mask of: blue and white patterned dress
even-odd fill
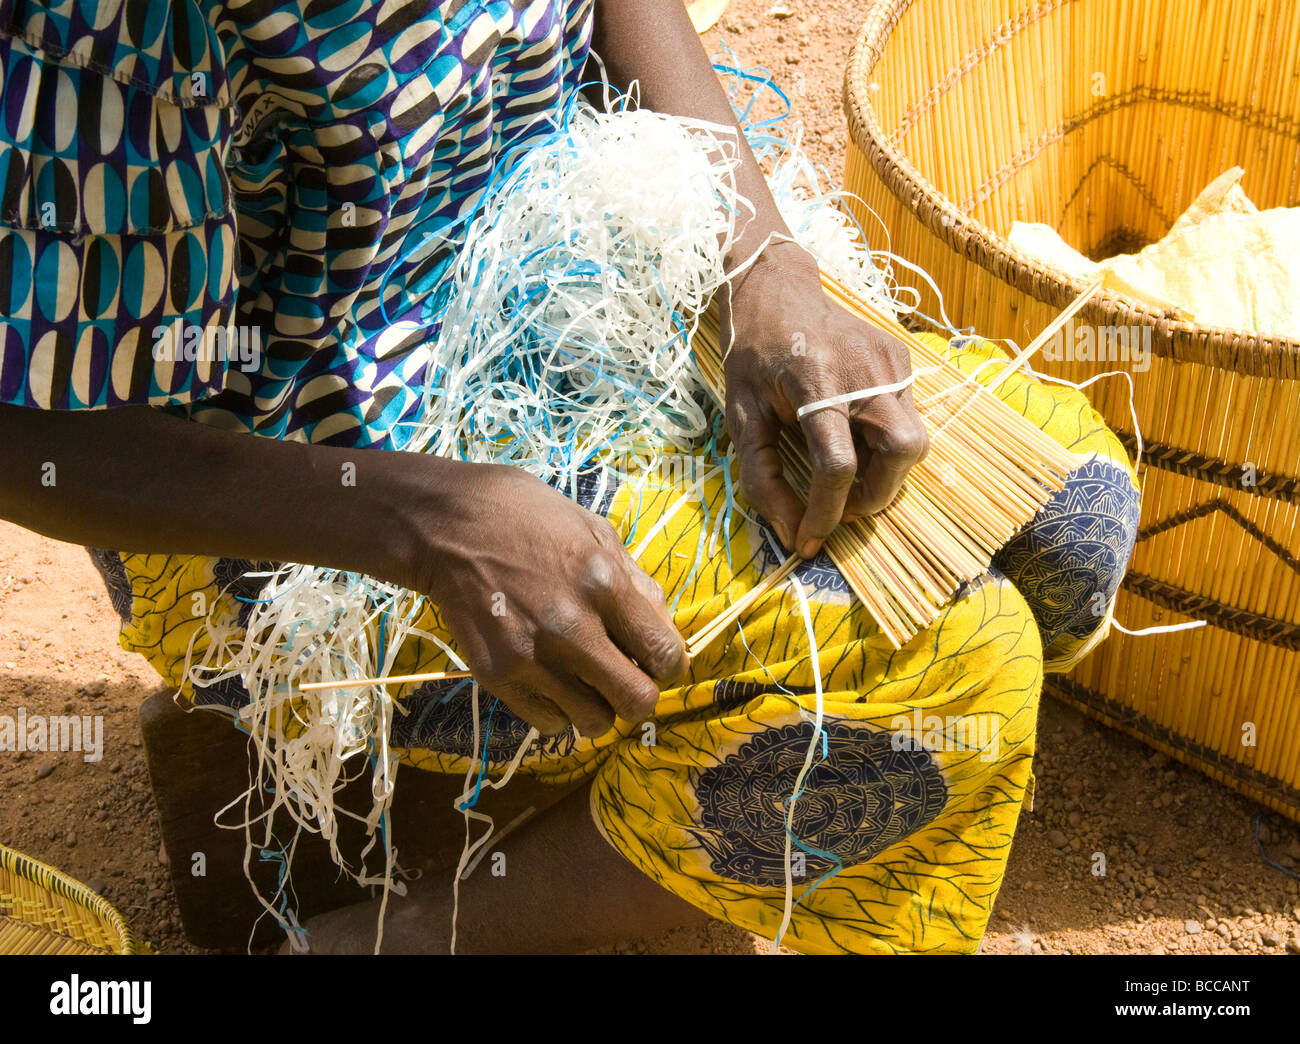
[[[417,327],[425,297],[453,251],[449,240],[472,211],[498,157],[553,121],[561,98],[577,84],[589,47],[593,0],[317,0],[313,2],[166,0],[30,3],[0,0],[0,384],[0,401],[54,410],[145,404],[177,408],[197,420],[270,437],[357,447],[392,447],[418,406],[430,329]],[[243,353],[155,351],[161,332],[208,332],[229,326]]]

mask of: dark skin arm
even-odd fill
[[[749,502],[773,523],[786,546],[810,558],[841,519],[874,513],[891,503],[911,466],[923,457],[929,445],[909,390],[808,414],[801,422],[815,470],[807,510],[785,480],[776,447],[781,425],[795,423],[799,406],[844,393],[901,381],[910,371],[910,357],[904,345],[852,316],[822,293],[816,261],[793,243],[775,243],[765,249],[753,267],[736,277],[723,301],[723,330],[731,321],[735,335],[727,362],[727,424],[740,459],[742,488]],[[639,80],[641,104],[647,108],[735,127],[734,115],[681,0],[597,0],[593,44],[615,85],[625,89],[632,80]],[[745,228],[728,261],[733,266],[745,261],[773,235],[790,236],[758,166],[742,137],[742,162],[736,186],[755,208],[755,217]],[[802,355],[793,351],[796,342],[806,347]]]
[[[611,725],[615,713],[636,721],[650,713],[660,690],[675,682],[687,667],[682,641],[669,621],[661,590],[632,561],[610,524],[515,468],[460,463],[427,455],[309,446],[228,433],[141,407],[89,412],[49,412],[3,405],[0,416],[0,517],[54,538],[109,548],[310,563],[360,572],[428,593],[443,610],[458,647],[479,680],[529,722],[554,733],[571,720],[584,735],[598,735]],[[493,595],[505,595],[506,615],[493,615]],[[355,468],[355,482],[343,482],[345,467]]]

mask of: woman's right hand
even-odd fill
[[[519,469],[494,465],[459,465],[460,479],[449,496],[446,479],[440,475],[429,557],[419,565],[413,586],[426,591],[440,610],[460,652],[480,684],[544,734],[560,732],[570,721],[585,738],[601,735],[613,725],[615,716],[634,722],[651,714],[660,691],[682,680],[689,665],[683,642],[670,620],[662,588],[636,565],[610,524]]]

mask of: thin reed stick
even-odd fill
[[[471,671],[439,671],[419,674],[360,678],[362,679],[331,680],[300,684],[297,689],[304,692],[335,689],[356,688],[378,685],[388,685],[416,683],[443,680],[468,678],[472,676]]]
[[[688,639],[687,650],[689,656],[693,659],[719,635],[733,624],[747,608],[787,577],[801,559],[798,554],[790,554],[778,568],[733,603],[726,611]]]

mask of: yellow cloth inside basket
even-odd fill
[[[1162,310],[1172,310],[1197,323],[1287,337],[1300,334],[1300,249],[1300,208],[1257,209],[1241,188],[1242,168],[1236,166],[1211,182],[1161,240],[1136,254],[1120,255],[1096,263],[1074,249],[1049,225],[1015,221],[1008,238],[1014,247],[1077,278],[1091,279],[1101,274],[1105,286]]]

